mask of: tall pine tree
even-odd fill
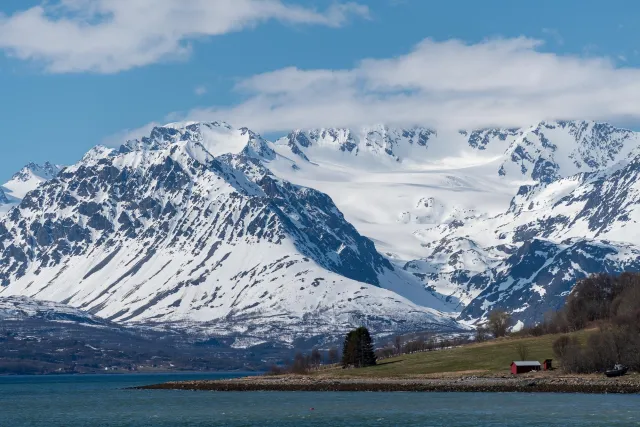
[[[346,335],[343,346],[343,354],[342,363],[343,367],[350,367],[352,366],[358,368],[376,365],[376,357],[374,351],[372,338],[367,328],[363,327],[360,327],[351,331]]]

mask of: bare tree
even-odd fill
[[[478,342],[482,342],[486,341],[489,338],[488,333],[488,329],[484,326],[482,325],[477,327],[475,337],[475,341]]]
[[[430,338],[428,342],[426,344],[426,349],[427,351],[431,351],[435,349],[436,347],[436,343],[434,339],[432,338]]]
[[[382,350],[383,358],[388,358],[393,356],[395,352],[394,348],[392,347],[384,347]]]
[[[525,343],[521,342],[516,345],[516,349],[519,357],[519,360],[523,361],[527,360],[529,353],[529,349],[528,347]]]
[[[319,349],[315,348],[312,350],[311,357],[311,365],[316,369],[318,369],[321,363],[322,359],[322,355]]]
[[[396,352],[397,355],[401,354],[402,346],[402,339],[400,336],[396,336],[395,339],[394,345]]]
[[[286,372],[283,368],[275,364],[271,366],[268,372],[268,375],[281,375],[285,373]]]
[[[333,347],[329,349],[328,355],[329,363],[331,364],[335,364],[339,362],[340,358],[338,349],[335,347]]]
[[[488,326],[491,331],[496,338],[505,336],[511,321],[511,316],[503,310],[494,310],[489,314],[488,319]]]
[[[302,352],[297,352],[294,357],[293,363],[290,369],[292,373],[297,374],[306,374],[309,370],[309,357],[304,355]]]

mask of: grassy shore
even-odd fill
[[[510,365],[513,360],[519,360],[517,347],[522,344],[526,346],[528,353],[527,359],[541,361],[553,358],[552,344],[560,335],[545,335],[538,337],[529,337],[523,338],[513,337],[503,338],[482,343],[465,345],[461,347],[403,355],[379,361],[378,365],[373,367],[360,369],[347,369],[336,368],[319,371],[318,375],[380,378],[417,376],[431,374],[463,372],[472,372],[482,375],[508,374],[510,370]],[[586,342],[588,336],[593,330],[585,330],[572,334],[582,342]]]
[[[634,373],[618,378],[607,378],[603,375],[564,375],[561,370],[546,372],[534,372],[515,376],[510,373],[510,362],[519,359],[518,346],[524,344],[528,351],[527,359],[540,361],[553,357],[552,345],[557,335],[521,338],[513,337],[448,349],[404,355],[380,361],[377,366],[359,369],[343,369],[337,366],[324,368],[306,375],[293,375],[265,376],[214,381],[200,381],[178,382],[153,385],[139,388],[156,390],[165,389],[223,391],[354,391],[389,392],[394,391],[437,392],[546,392],[569,393],[640,393],[640,374]],[[587,330],[573,334],[584,343],[592,331]]]

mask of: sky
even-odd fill
[[[632,1],[544,0],[529,2],[506,0],[373,0],[367,1],[309,0],[1,0],[0,11],[0,183],[30,161],[72,164],[95,144],[117,145],[132,136],[141,136],[154,125],[183,120],[225,120],[237,127],[247,126],[270,137],[298,128],[371,125],[377,123],[401,126],[421,125],[437,128],[475,128],[495,126],[523,126],[554,119],[584,119],[608,121],[637,130],[640,119],[640,59],[637,26],[640,4]]]

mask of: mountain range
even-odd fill
[[[365,325],[381,335],[423,330],[450,331],[481,322],[493,308],[506,309],[520,324],[539,322],[546,311],[559,308],[577,279],[594,272],[640,271],[640,209],[640,145],[639,134],[599,122],[544,122],[524,129],[490,129],[471,131],[437,131],[425,128],[399,129],[381,125],[359,129],[298,130],[272,142],[246,128],[237,129],[223,122],[172,124],[154,128],[148,137],[127,141],[118,148],[96,147],[71,167],[29,165],[4,186],[0,199],[6,212],[0,222],[0,296],[19,295],[62,303],[109,321],[130,325],[163,325],[210,335],[237,337],[235,347],[340,334],[352,326]]]

